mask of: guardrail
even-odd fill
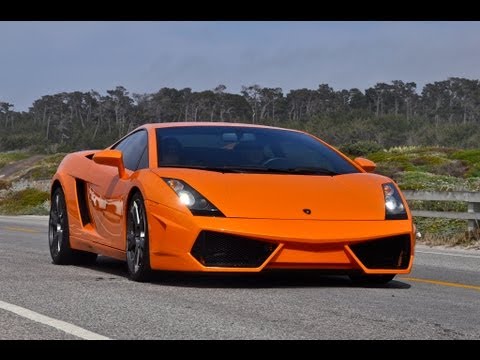
[[[460,192],[456,191],[448,192],[428,191],[404,190],[402,192],[407,200],[441,201],[460,201],[467,202],[468,206],[467,212],[457,212],[416,210],[412,210],[412,216],[424,217],[441,218],[453,219],[468,220],[468,231],[474,231],[479,228],[480,216],[480,192]]]

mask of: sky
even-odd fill
[[[302,21],[126,21],[0,21],[0,101],[12,103],[16,111],[27,111],[32,102],[42,96],[62,92],[95,90],[103,94],[117,86],[123,86],[131,93],[153,93],[164,87],[184,88],[189,87],[196,91],[212,89],[221,84],[226,85],[228,92],[239,93],[243,85],[259,84],[264,87],[281,87],[286,95],[290,89],[306,88],[315,89],[321,84],[327,83],[336,90],[358,88],[363,91],[379,82],[399,80],[416,82],[418,92],[426,83],[445,80],[449,77],[480,79],[480,22],[410,21]]]

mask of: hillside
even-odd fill
[[[35,154],[31,154],[24,152],[9,152],[5,153],[0,153],[0,214],[27,214],[44,215],[48,214],[49,204],[49,192],[50,179],[53,175],[58,165],[65,154],[43,155]]]

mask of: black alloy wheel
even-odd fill
[[[147,281],[151,273],[149,257],[148,229],[145,206],[142,195],[137,191],[131,198],[129,203],[127,217],[127,229],[126,250],[126,254],[129,277],[132,280],[140,282]]]

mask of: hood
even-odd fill
[[[384,198],[381,184],[392,180],[379,175],[366,173],[360,173],[331,176],[305,175],[228,173],[190,169],[159,168],[151,170],[159,176],[175,178],[185,181],[203,195],[228,217],[243,218],[273,219],[360,220],[385,220]]]

